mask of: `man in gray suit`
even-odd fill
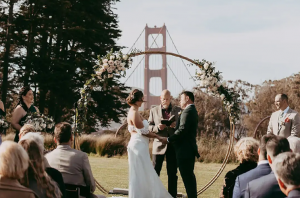
[[[167,90],[163,90],[160,97],[161,104],[151,109],[148,121],[149,123],[149,128],[150,132],[156,133],[160,136],[164,137],[168,137],[174,134],[177,119],[178,119],[181,108],[171,104],[171,93]],[[160,173],[165,156],[166,156],[166,160],[168,179],[168,190],[172,197],[176,198],[177,194],[177,179],[178,181],[177,172],[176,154],[172,144],[164,144],[157,139],[154,139],[153,144],[152,155],[152,159],[153,165],[158,175],[160,175]],[[170,125],[162,124],[161,120],[165,119],[169,119],[173,114],[175,117],[174,122],[170,123]]]
[[[65,184],[68,184],[84,186],[90,186],[90,193],[94,192],[96,187],[93,175],[91,169],[87,154],[81,151],[71,148],[72,142],[73,141],[72,134],[72,129],[71,125],[65,122],[61,122],[55,126],[54,135],[54,140],[57,144],[57,148],[45,156],[48,161],[50,166],[56,169],[61,172]],[[105,196],[101,196],[91,195],[95,197],[103,198]]]
[[[267,133],[273,133],[273,134],[282,136],[286,138],[290,137],[288,136],[293,136],[300,137],[300,116],[298,112],[294,110],[291,109],[288,104],[288,96],[285,94],[277,94],[275,98],[275,105],[278,110],[272,114],[269,123]]]

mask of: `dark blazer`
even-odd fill
[[[256,168],[257,164],[256,162],[246,161],[242,163],[236,168],[226,173],[225,177],[225,181],[221,193],[221,197],[227,198],[231,198],[233,193],[234,184],[235,184],[236,177],[255,168]]]
[[[168,142],[173,143],[176,153],[176,157],[179,158],[194,158],[195,156],[200,157],[199,153],[198,152],[198,148],[196,143],[196,139],[198,123],[198,114],[195,105],[190,105],[184,109],[180,115],[180,116],[177,123],[174,134],[168,138]]]
[[[272,170],[271,169],[268,162],[265,164],[261,164],[259,165],[255,168],[243,174],[238,176],[235,181],[235,184],[233,192],[233,198],[243,198],[245,193],[246,188],[248,183],[253,180],[269,174],[270,174]]]
[[[297,189],[290,191],[288,195],[288,198],[300,198],[300,189]]]
[[[271,172],[271,173],[267,175],[251,181],[251,182],[248,183],[245,193],[245,198],[283,198],[287,196],[285,195],[284,195],[280,189],[277,181],[275,176],[273,172]]]

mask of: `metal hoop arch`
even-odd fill
[[[220,168],[212,179],[203,187],[197,192],[197,196],[198,196],[208,189],[218,178],[221,174],[225,168],[227,164],[229,157],[232,151],[234,141],[235,127],[234,123],[232,122],[230,122],[230,140],[226,155]],[[129,54],[129,57],[134,57],[142,55],[151,54],[156,54],[169,55],[174,56],[179,58],[184,59],[196,65],[201,68],[204,67],[191,59],[181,55],[169,52],[153,51],[144,51],[146,52],[141,52],[133,53]],[[117,131],[115,135],[115,137],[116,137],[119,131],[127,125],[127,123],[124,123]]]

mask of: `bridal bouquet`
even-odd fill
[[[42,114],[36,113],[37,112],[33,113],[28,113],[28,114],[23,124],[29,124],[33,125],[36,129],[37,131],[42,132],[52,132],[55,125],[55,123],[53,119],[46,116]]]
[[[8,122],[4,116],[0,116],[0,129],[7,129],[9,127],[9,123]]]

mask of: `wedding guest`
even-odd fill
[[[278,111],[272,113],[269,123],[267,133],[273,133],[273,134],[282,136],[286,138],[290,136],[293,136],[300,137],[300,116],[298,112],[294,110],[292,110],[289,106],[288,100],[288,96],[285,94],[277,94],[275,98],[275,105]]]
[[[257,164],[258,156],[257,151],[259,147],[259,145],[258,141],[253,138],[249,137],[245,138],[243,138],[238,141],[234,147],[234,151],[235,155],[240,163],[240,165],[235,169],[230,171],[225,175],[225,179],[224,184],[221,193],[221,197],[227,198],[231,198],[233,194],[234,185],[235,183],[236,177],[255,168],[256,168]]]
[[[289,142],[291,150],[293,151],[291,152],[300,153],[300,138],[292,136],[291,136],[287,138]]]
[[[180,112],[181,108],[171,104],[171,94],[169,90],[163,90],[160,97],[161,104],[151,109],[148,121],[149,123],[149,131],[156,133],[160,136],[164,137],[168,137],[174,134],[177,120],[179,116],[178,113]],[[168,178],[168,192],[175,198],[177,197],[177,182],[178,178],[177,173],[177,165],[176,154],[172,143],[168,144],[164,144],[155,137],[153,141],[152,154],[152,161],[155,170],[159,177],[165,157],[166,157],[166,162]],[[162,118],[168,120],[171,116],[175,116],[174,122],[168,126],[161,123]]]
[[[22,136],[30,132],[36,132],[36,130],[34,126],[30,124],[25,124],[25,125],[21,127],[19,135],[19,139],[21,139]]]
[[[64,180],[65,184],[69,184],[81,186],[89,186],[90,188],[91,196],[96,197],[106,197],[92,194],[95,190],[96,187],[94,178],[91,169],[87,154],[81,151],[71,148],[72,142],[73,141],[72,134],[72,128],[70,124],[65,122],[61,122],[55,126],[54,135],[54,140],[57,144],[57,148],[50,152],[45,155],[51,167],[56,169],[61,172]]]
[[[266,145],[268,141],[274,137],[276,137],[272,134],[269,134],[265,135],[261,138],[258,150],[258,154],[259,158],[258,159],[258,163],[257,167],[245,173],[238,176],[235,181],[235,184],[233,192],[233,198],[237,198],[244,197],[245,191],[248,183],[253,180],[269,174],[271,172],[271,168],[268,162],[267,157]]]
[[[0,117],[4,116],[3,117],[6,115],[3,102],[0,100]],[[0,146],[2,142],[2,138],[1,135],[3,131],[4,130],[6,130],[4,129],[2,130],[0,130]]]
[[[272,164],[272,163],[280,153],[289,152],[290,152],[290,148],[289,143],[287,139],[281,136],[275,136],[275,137],[271,139],[268,141],[266,146],[267,150],[267,158],[269,162],[272,171],[271,173],[267,175],[254,180],[248,183],[245,193],[245,198],[255,198],[259,197],[268,198],[282,198],[286,196],[282,193],[280,189],[277,181],[274,174],[274,168]]]
[[[10,141],[5,141],[0,147],[0,198],[12,198],[16,197],[29,198],[37,198],[33,191],[21,185],[18,180],[24,177],[24,172],[27,171],[29,158],[26,152],[21,146],[14,142]]]
[[[23,185],[29,188],[35,192],[37,194],[39,198],[59,198],[61,197],[61,193],[57,185],[48,175],[45,170],[44,159],[43,154],[43,150],[41,150],[41,145],[33,140],[34,139],[28,138],[30,139],[20,139],[19,144],[27,151],[29,158],[29,166],[22,179],[20,180]],[[22,137],[26,138],[26,135]]]
[[[19,140],[19,132],[24,123],[23,123],[26,119],[27,114],[30,113],[39,112],[38,108],[33,105],[34,99],[33,93],[30,87],[24,87],[19,91],[18,101],[17,105],[12,114],[12,117],[11,124],[14,129],[16,129],[16,134],[14,140],[16,142],[20,141]]]
[[[300,197],[300,179],[299,175],[300,171],[300,154],[298,153],[287,152],[285,153],[279,154],[274,161],[274,171],[280,188],[283,193],[287,196],[293,198]]]

